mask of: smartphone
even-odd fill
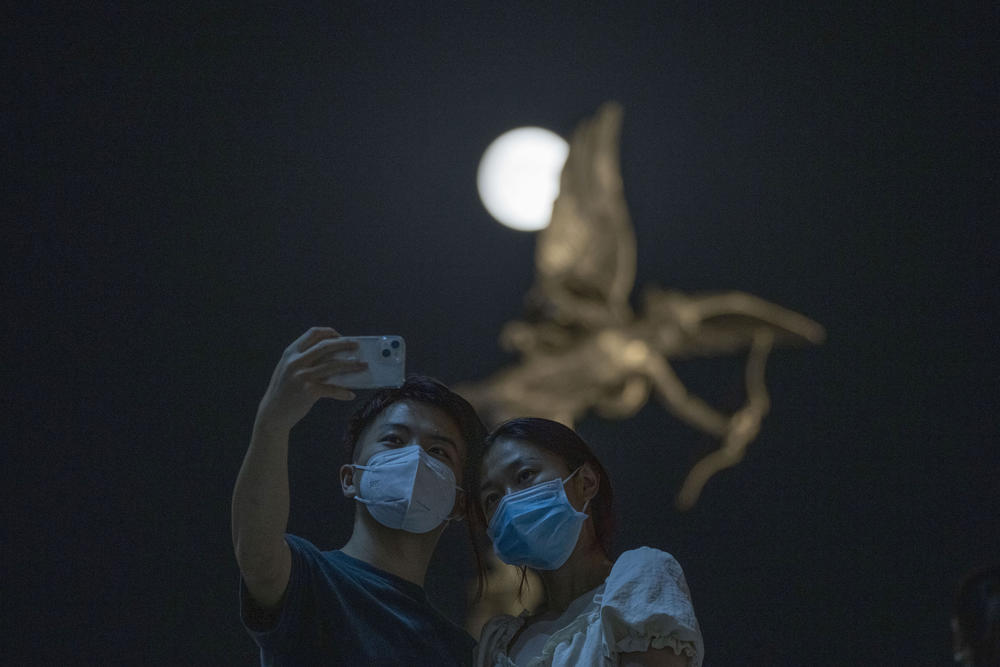
[[[346,359],[367,362],[368,367],[361,371],[336,375],[328,379],[326,383],[352,389],[371,389],[385,387],[397,387],[403,384],[405,377],[405,361],[406,351],[404,338],[396,335],[386,335],[382,336],[347,336],[342,339],[358,342],[357,349],[344,351],[340,356]]]

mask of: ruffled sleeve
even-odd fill
[[[600,611],[605,646],[604,653],[606,658],[617,658],[618,654],[670,647],[675,653],[687,655],[690,667],[701,667],[704,650],[702,638],[682,569],[678,562],[668,553],[647,546],[621,554],[615,563],[606,583]]]
[[[474,667],[493,667],[498,664],[505,665],[510,663],[506,656],[506,649],[511,639],[524,623],[524,618],[507,615],[499,615],[490,619],[482,629],[479,641],[474,653]]]

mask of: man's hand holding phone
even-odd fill
[[[353,391],[337,384],[338,376],[365,371],[368,367],[367,362],[349,358],[350,353],[358,349],[357,341],[344,338],[334,329],[325,327],[313,327],[288,346],[274,370],[267,390],[258,407],[256,427],[272,431],[288,431],[307,414],[318,398],[328,397],[340,400],[352,400],[355,396]]]

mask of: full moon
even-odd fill
[[[555,133],[541,127],[524,127],[511,130],[501,135],[488,146],[479,163],[477,181],[480,197],[485,207],[492,216],[506,226],[523,231],[537,231],[547,226],[551,217],[553,203],[559,192],[559,179],[569,148],[567,142]]]

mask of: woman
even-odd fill
[[[612,488],[606,472],[584,441],[571,429],[547,419],[523,418],[502,423],[487,437],[478,474],[472,482],[473,499],[479,499],[476,508],[499,557],[508,564],[529,567],[539,575],[544,585],[544,603],[535,613],[495,617],[484,626],[476,655],[476,664],[485,667],[552,665],[651,665],[697,667],[703,662],[703,643],[681,567],[668,553],[645,547],[625,552],[612,563],[608,552],[613,525]]]

